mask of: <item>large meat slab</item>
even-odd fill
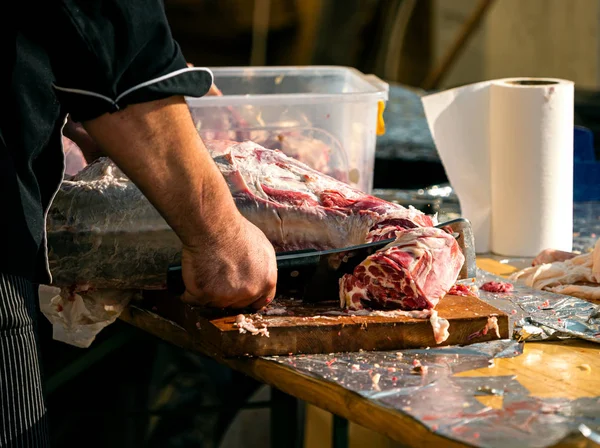
[[[410,283],[412,290],[425,297],[417,301],[419,307],[430,308],[446,293],[455,282],[463,260],[455,241],[441,230],[431,228],[437,223],[435,219],[414,209],[387,202],[354,189],[346,184],[319,172],[277,150],[266,149],[253,142],[209,141],[207,147],[225,179],[241,213],[264,232],[278,252],[307,248],[324,249],[351,246],[409,230],[404,238],[403,246],[395,245],[395,260],[401,259],[402,246],[410,255],[405,264],[396,263],[394,268],[409,276],[425,279],[421,284]],[[88,288],[136,289],[161,289],[165,287],[166,271],[169,264],[179,260],[181,243],[164,220],[133,183],[107,158],[92,163],[62,185],[48,216],[48,240],[50,265],[54,285],[84,290]],[[396,306],[402,308],[402,301],[393,296]],[[429,228],[425,234],[414,229]],[[427,291],[434,291],[434,297],[427,297]],[[442,265],[447,267],[443,273],[438,271]]]

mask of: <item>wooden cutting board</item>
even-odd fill
[[[162,291],[143,291],[143,302],[137,305],[174,322],[184,328],[199,345],[209,347],[222,356],[256,356],[348,352],[363,350],[395,350],[437,346],[429,319],[419,319],[402,316],[393,317],[348,315],[341,312],[338,302],[324,302],[312,305],[296,301],[280,301],[276,307],[287,314],[265,315],[259,321],[253,314],[244,314],[259,325],[265,322],[270,337],[241,332],[234,324],[239,313],[220,310],[213,310],[187,305]],[[461,345],[498,339],[494,331],[482,334],[490,315],[497,315],[500,338],[509,338],[509,320],[506,314],[475,297],[465,297],[448,295],[436,306],[439,316],[450,321],[449,339],[440,345]]]

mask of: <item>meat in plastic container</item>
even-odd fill
[[[278,149],[316,169],[368,193],[372,193],[376,138],[383,132],[383,110],[388,98],[389,85],[373,75],[366,75],[355,69],[338,66],[285,66],[281,67],[222,67],[212,68],[216,85],[222,92],[224,96],[208,96],[200,98],[186,98],[199,133],[204,139],[223,139],[239,141],[251,140],[267,148]]]

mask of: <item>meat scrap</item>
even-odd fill
[[[470,296],[477,297],[477,289],[476,285],[455,284],[455,285],[451,287],[447,294],[449,295],[453,295],[466,297]]]
[[[490,281],[483,284],[480,289],[484,291],[496,293],[505,293],[512,292],[514,288],[513,284],[506,282],[502,282]]]
[[[381,389],[379,385],[379,383],[381,376],[379,373],[374,373],[376,374],[370,375],[370,376],[372,383],[373,388],[377,391],[381,391]]]
[[[496,336],[499,340],[500,336],[499,329],[497,318],[497,315],[492,315],[488,317],[486,325],[480,330],[468,336],[467,340],[469,340],[483,336],[487,335],[490,330],[495,331]]]
[[[449,325],[449,321],[443,318],[438,317],[438,313],[436,310],[432,310],[430,320],[431,325],[433,329],[434,337],[437,344],[440,344],[447,340],[449,336],[449,330],[448,332]]]
[[[238,328],[240,333],[244,334],[244,333],[248,332],[254,335],[259,335],[269,337],[269,333],[267,327],[265,323],[261,323],[260,329],[255,326],[256,322],[242,314],[236,315],[236,320],[234,326]]]
[[[493,315],[489,317],[488,316],[488,321],[486,325],[484,335],[490,330],[494,330],[497,338],[500,338],[499,328],[497,318],[497,316]]]
[[[273,304],[271,304],[260,312],[260,313],[268,316],[275,315],[285,315],[289,313],[289,311],[285,308],[287,307],[278,307]]]
[[[419,360],[415,359],[414,361],[413,359],[413,366],[410,373],[423,375],[427,373],[428,369],[428,367],[427,366],[423,366]]]

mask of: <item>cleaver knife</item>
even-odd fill
[[[276,255],[278,274],[276,290],[278,295],[300,298],[308,302],[315,302],[335,300],[339,297],[339,279],[345,274],[352,273],[355,268],[370,255],[396,240],[392,238],[386,240],[338,249],[333,249],[321,251],[310,249],[280,253]],[[435,227],[451,229],[466,260],[459,274],[459,279],[476,278],[476,255],[473,235],[470,222],[462,217],[454,220],[442,223]],[[168,268],[167,287],[170,292],[176,295],[181,295],[186,290],[181,273],[181,265],[173,265]]]

